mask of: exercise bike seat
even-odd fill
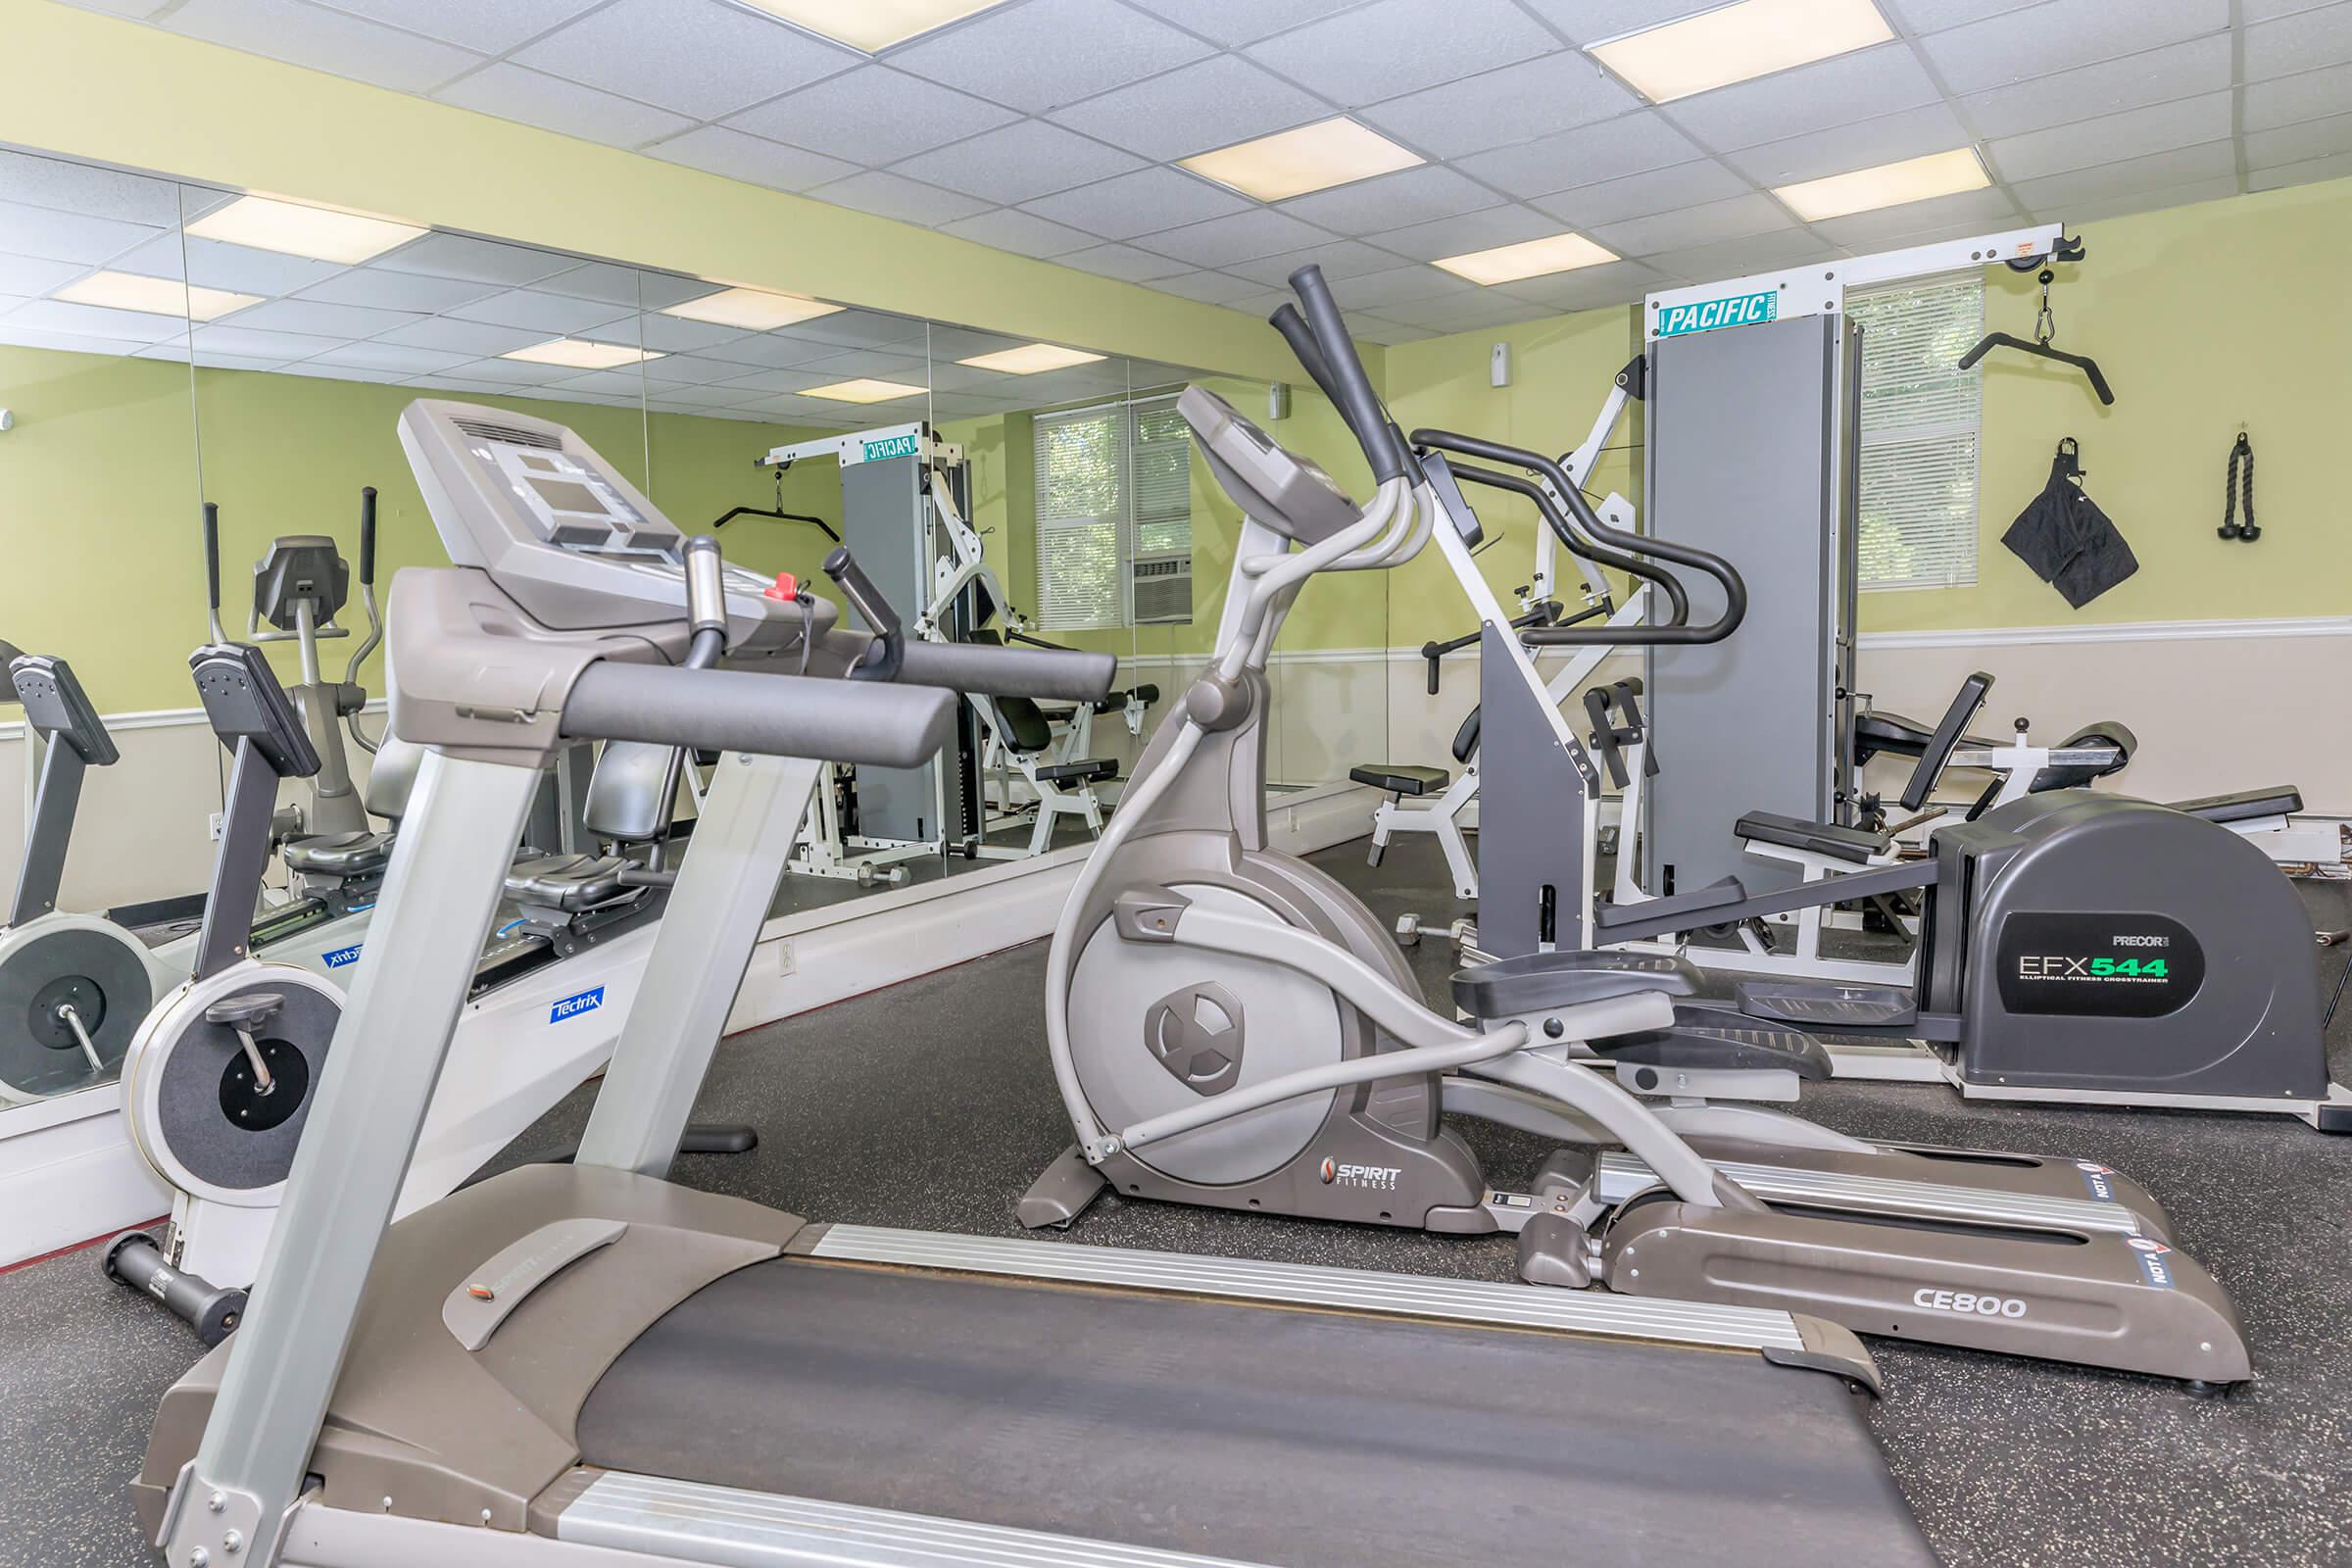
[[[1691,925],[1711,924],[1701,917],[1716,910],[1728,910],[1744,902],[1748,895],[1738,878],[1726,878],[1702,887],[1623,905],[1595,904],[1592,916],[1594,926],[1603,931],[1622,925],[1640,923],[1646,925],[1665,917],[1691,917]]]
[[[285,866],[294,873],[349,878],[382,871],[388,863],[394,841],[394,834],[364,831],[324,835],[288,844],[281,854]]]
[[[2297,813],[2305,808],[2298,789],[2286,786],[2274,787],[2169,803],[2170,808],[2223,824]]]
[[[1677,1004],[1674,1027],[1588,1042],[1592,1052],[1610,1061],[1680,1072],[1779,1070],[1791,1072],[1802,1082],[1821,1082],[1833,1076],[1833,1064],[1827,1049],[1809,1033],[1783,1023],[1742,1018],[1714,1005]],[[1651,1089],[1659,1086],[1638,1083],[1637,1087]]]
[[[2106,763],[2079,765],[2051,765],[2040,768],[2028,784],[2029,793],[2084,787],[2099,778],[2112,775],[2130,763],[2137,745],[2133,732],[2120,723],[2109,721],[2078,728],[2054,749],[2061,751],[2109,747],[2117,755]]]
[[[1650,991],[1681,998],[1697,994],[1699,973],[1689,961],[1675,956],[1585,951],[1563,951],[1522,955],[1456,971],[1451,981],[1454,1004],[1465,1015],[1484,1020],[1555,1009]]]
[[[1770,812],[1752,812],[1739,818],[1734,831],[1740,839],[1783,847],[1860,864],[1892,850],[1894,840],[1887,834]]]
[[[506,897],[519,905],[570,914],[581,913],[614,902],[635,891],[627,877],[640,868],[635,861],[615,856],[559,855],[520,862],[510,873],[505,882]]]

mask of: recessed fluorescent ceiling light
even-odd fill
[[[356,265],[423,235],[425,228],[385,220],[258,196],[245,196],[186,225],[186,232],[193,236],[321,261]]]
[[[953,22],[1002,4],[1004,0],[751,0],[757,7],[814,32],[868,53],[874,53]]]
[[[783,327],[839,312],[843,307],[799,296],[745,287],[734,287],[663,308],[662,314],[716,324],[760,331]]]
[[[1042,343],[1032,344],[956,361],[959,365],[1015,375],[1026,375],[1102,360],[1103,356]]]
[[[1568,233],[1440,259],[1434,265],[1479,284],[1493,285],[1619,260],[1615,254],[1579,234]]]
[[[1417,166],[1426,160],[1344,116],[1183,159],[1182,167],[1259,201],[1273,202]]]
[[[498,357],[511,360],[590,369],[610,369],[664,357],[659,352],[649,352],[633,347],[567,338],[559,338],[508,352]]]
[[[856,404],[874,404],[923,394],[925,387],[874,378],[856,378],[805,390],[801,395]]]
[[[1813,221],[1987,187],[1989,180],[1973,149],[1963,148],[1776,188],[1774,193],[1803,220]]]
[[[260,302],[263,297],[199,286],[191,288],[175,280],[103,270],[53,292],[50,297],[65,302],[208,321]]]
[[[1641,31],[1589,45],[1588,52],[1654,103],[1663,103],[1886,41],[1894,35],[1871,0],[1740,0],[1735,3]]]

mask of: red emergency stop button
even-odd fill
[[[792,601],[797,599],[799,590],[797,580],[793,573],[786,571],[777,573],[773,584],[764,590],[764,597],[782,601]]]

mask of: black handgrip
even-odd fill
[[[1454,477],[1522,496],[1532,501],[1561,543],[1571,551],[1597,564],[1615,567],[1633,577],[1655,584],[1668,600],[1667,614],[1651,622],[1653,626],[1680,626],[1688,623],[1688,593],[1676,576],[1627,552],[1618,551],[1594,538],[1581,538],[1542,486],[1519,476],[1464,464],[1447,465]]]
[[[1728,560],[1705,551],[1654,537],[1625,533],[1604,524],[1556,460],[1529,450],[1441,430],[1415,430],[1413,442],[1525,468],[1546,477],[1582,532],[1622,552],[1635,553],[1701,570],[1719,583],[1726,596],[1725,608],[1714,622],[1700,627],[1630,628],[1618,635],[1629,645],[1700,645],[1723,641],[1744,618],[1748,595],[1742,577]],[[1531,646],[1568,645],[1593,641],[1566,628],[1532,630],[1522,637]]]
[[[360,580],[363,586],[372,586],[374,575],[377,490],[371,486],[364,486],[361,495],[360,543]]]
[[[1377,481],[1384,483],[1402,476],[1408,471],[1407,455],[1394,436],[1319,267],[1309,265],[1293,271],[1288,282],[1300,303],[1338,390],[1337,400],[1364,450]]]
[[[830,552],[822,564],[822,569],[876,636],[885,639],[900,636],[903,626],[902,619],[872,582],[847,547],[843,545]]]
[[[1309,327],[1295,306],[1286,302],[1272,313],[1268,320],[1284,337],[1300,365],[1321,391],[1352,425],[1352,421],[1328,364]]]
[[[1950,757],[1987,698],[1992,681],[1990,674],[1980,670],[1967,676],[1923,749],[1899,801],[1907,812],[1922,808]]]
[[[210,608],[217,612],[220,604],[220,579],[218,526],[219,505],[206,501],[202,506],[202,528]]]

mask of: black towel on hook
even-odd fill
[[[2078,445],[2071,436],[2059,442],[2045,488],[2020,513],[2003,536],[2003,544],[2060,591],[2072,608],[2079,609],[2136,572],[2137,560],[2114,524],[2082,488]]]

